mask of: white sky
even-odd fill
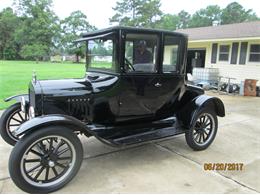
[[[81,10],[87,17],[90,24],[94,25],[99,28],[104,28],[110,26],[109,22],[109,18],[113,16],[114,12],[111,8],[115,6],[117,0],[53,0],[54,8],[55,13],[61,18],[67,17],[72,12],[77,10]],[[191,14],[200,9],[205,7],[209,5],[219,5],[222,9],[227,5],[235,0],[161,0],[161,10],[165,13],[177,14],[179,12],[183,9]],[[236,0],[240,4],[247,9],[252,9],[260,17],[260,0]],[[0,0],[0,12],[4,8],[12,5],[13,0]]]

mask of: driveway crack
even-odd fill
[[[203,165],[199,162],[194,160],[195,159],[189,158],[189,157],[185,155],[175,151],[165,146],[161,145],[158,143],[153,143],[160,148],[161,148],[167,151],[178,155],[200,166],[201,166]],[[230,177],[225,175],[218,171],[212,171],[215,173],[220,176],[225,178],[226,179],[230,180],[241,186],[257,193],[260,193],[260,192],[253,188],[248,186],[245,184],[241,183],[241,182],[234,179]]]
[[[10,177],[2,177],[4,178],[0,178],[0,181],[4,181],[5,180],[10,179]]]
[[[4,180],[0,190],[0,194],[2,194],[4,187]]]

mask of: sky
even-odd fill
[[[62,19],[70,15],[71,12],[78,10],[80,10],[87,16],[89,23],[99,28],[105,28],[110,26],[109,22],[109,18],[113,16],[114,14],[112,7],[115,7],[117,0],[53,0],[53,8],[55,13]],[[165,13],[176,14],[183,10],[184,10],[192,14],[198,10],[206,7],[209,5],[218,5],[222,8],[226,7],[227,5],[235,0],[161,0],[161,10]],[[260,17],[260,5],[259,0],[236,0],[239,3],[246,9],[252,9]],[[12,5],[13,0],[0,0],[0,12],[4,8]]]

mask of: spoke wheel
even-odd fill
[[[211,110],[206,108],[204,108],[198,113],[190,130],[186,131],[185,135],[186,139],[187,142],[190,147],[195,150],[203,150],[207,148],[213,141],[215,137],[216,136],[218,123],[216,114]]]
[[[11,138],[15,141],[18,141],[19,139],[20,138],[16,136],[15,137],[14,132],[18,127],[29,119],[28,114],[23,113],[20,108],[18,110],[11,115],[9,117],[7,120],[6,127],[7,133],[10,137]]]
[[[73,131],[64,127],[49,127],[40,129],[31,134],[23,136],[19,142],[15,146],[11,154],[9,162],[9,170],[11,177],[17,186],[23,190],[30,193],[46,193],[54,191],[60,188],[66,184],[75,176],[81,165],[83,154],[82,146],[79,139]]]
[[[16,103],[5,110],[0,119],[0,133],[2,137],[7,143],[11,145],[15,145],[15,143],[21,138],[14,135],[14,131],[22,124],[28,120],[28,115],[22,112],[20,107],[20,103]]]
[[[27,181],[33,185],[45,186],[49,186],[53,185],[61,180],[70,172],[72,167],[75,162],[75,149],[71,143],[66,139],[59,136],[53,137],[46,137],[38,141],[31,146],[25,153],[22,160],[21,165],[22,174]]]
[[[206,143],[210,141],[210,139],[214,133],[213,131],[215,130],[215,125],[214,121],[213,116],[207,113],[202,113],[198,118],[193,129],[193,138],[196,142],[196,143],[200,145],[203,145],[208,144]]]

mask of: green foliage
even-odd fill
[[[123,26],[147,27],[149,27],[154,28],[160,19],[162,12],[160,9],[161,4],[159,0],[121,0],[116,3],[116,6],[112,9],[116,12],[115,14],[110,20],[111,23],[116,23]]]
[[[70,14],[70,16],[61,21],[61,47],[62,53],[76,54],[77,63],[79,60],[79,56],[83,57],[85,53],[86,47],[85,49],[85,45],[72,43],[74,42],[73,41],[79,38],[82,32],[86,32],[91,31],[96,29],[96,28],[88,23],[86,15],[80,11],[75,11]]]
[[[55,14],[52,9],[52,0],[13,0],[14,4],[13,9],[9,8],[3,9],[0,13],[0,59],[17,59],[42,60],[49,59],[51,55],[75,54],[78,62],[79,56],[84,57],[86,48],[84,44],[74,44],[73,41],[78,38],[82,32],[91,31],[97,29],[87,21],[87,16],[80,11],[72,12],[65,20],[60,20]],[[192,15],[183,10],[176,14],[163,14],[160,8],[161,4],[160,0],[118,0],[115,7],[113,8],[115,12],[114,16],[110,18],[110,22],[125,26],[145,27],[172,30],[183,28],[191,28],[196,27],[211,26],[214,20],[221,24],[228,24],[248,21],[259,20],[256,14],[250,9],[246,10],[243,6],[236,2],[231,3],[223,9],[216,5],[211,5],[205,8],[200,9]],[[96,50],[104,51],[101,45]]]
[[[20,53],[22,57],[27,58],[31,58],[38,61],[41,57],[45,56],[49,49],[46,45],[36,44],[38,43],[34,43],[29,45],[28,44],[23,46]]]
[[[211,5],[197,11],[192,16],[184,10],[177,14],[166,14],[162,16],[156,27],[169,30],[173,30],[181,28],[192,28],[197,27],[212,26],[213,22],[216,22],[220,24],[225,24],[238,23],[242,22],[259,20],[255,13],[250,9],[246,11],[241,5],[235,2],[229,4],[226,8],[222,9],[217,5]]]
[[[21,43],[22,45],[20,53],[21,56],[26,59],[32,59],[39,60],[46,56],[49,56],[51,52],[51,48],[54,46],[53,39],[58,28],[57,25],[57,17],[51,9],[52,0],[39,0],[35,1],[23,0],[16,0],[15,3],[23,20],[20,30],[16,34],[17,37],[22,38]]]
[[[19,18],[16,16],[11,8],[5,8],[0,14],[0,59],[12,59],[16,58],[16,53],[17,46],[14,40],[15,38],[15,33],[14,33],[17,28],[19,28]]]
[[[7,8],[0,12],[0,59],[20,59],[20,58],[32,60],[48,60],[51,55],[64,54],[76,54],[76,56],[84,56],[85,50],[85,46],[77,46],[71,42],[80,37],[80,33],[96,29],[87,22],[87,17],[82,12],[78,11],[73,12],[70,16],[61,21],[59,19],[52,10],[52,0],[14,0],[15,13],[11,8]]]
[[[181,11],[180,11],[178,15],[179,19],[179,22],[177,28],[180,29],[188,28],[188,24],[191,17],[189,13],[183,10]]]
[[[156,28],[170,30],[174,30],[176,29],[179,22],[179,17],[176,15],[166,14],[162,16],[160,20],[156,26]]]
[[[163,15],[158,23],[157,22],[156,28],[159,28],[169,30],[174,30],[182,28],[186,28],[189,27],[189,22],[191,17],[189,13],[183,10],[176,15],[168,14]]]
[[[198,27],[211,26],[214,21],[218,22],[219,24],[221,17],[221,8],[217,5],[210,5],[212,6],[208,6],[204,9],[201,9],[193,14],[193,15],[190,21],[189,22],[189,27]]]
[[[107,48],[102,44],[97,44],[97,46],[96,46],[92,49],[92,53],[93,55],[97,54],[95,55],[106,56],[111,56],[112,54],[112,50],[113,52],[112,48]]]
[[[256,15],[252,10],[253,9],[246,10],[243,6],[236,2],[234,2],[227,5],[227,7],[222,10],[221,19],[221,23],[224,24],[238,23],[248,21],[253,21],[259,19]]]

